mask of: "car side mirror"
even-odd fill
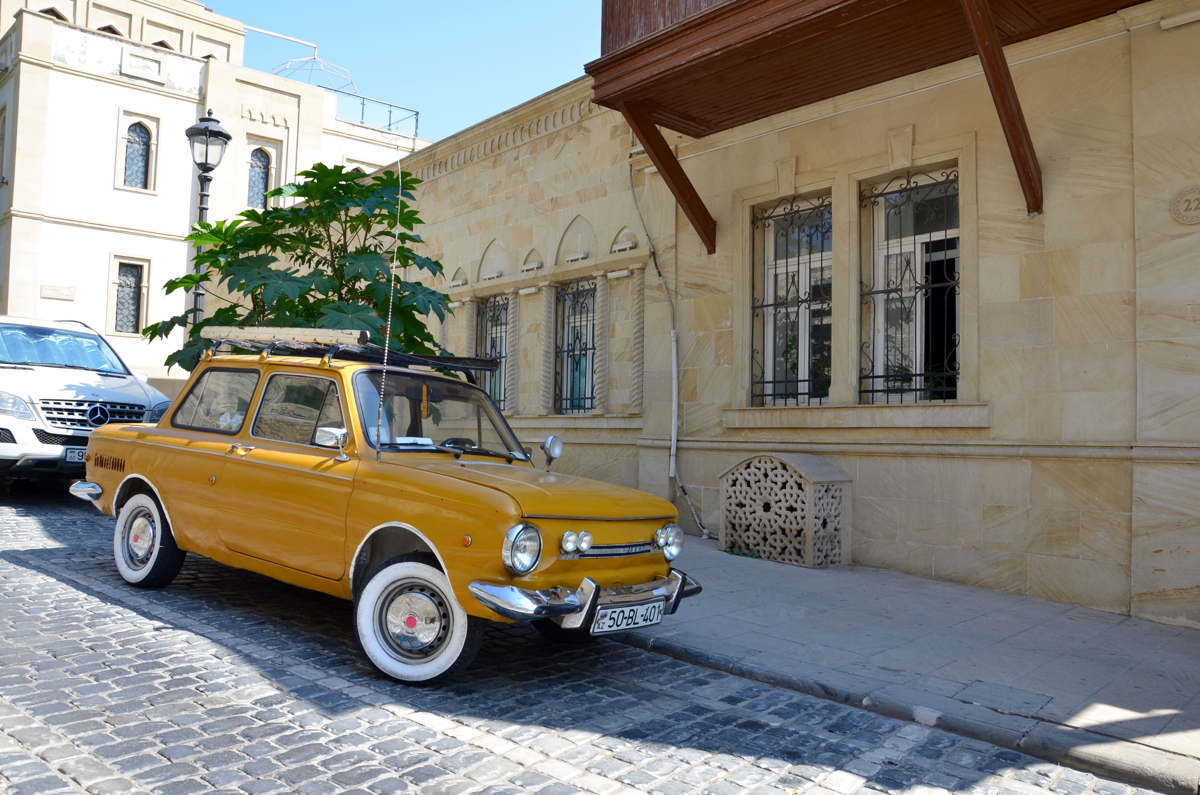
[[[558,437],[550,434],[541,444],[540,448],[546,456],[546,461],[545,470],[549,470],[552,463],[563,455],[564,442]]]
[[[348,442],[348,434],[345,428],[329,427],[321,427],[316,430],[314,437],[314,442],[318,447],[337,449],[339,453],[335,460],[342,461],[349,461],[349,456],[344,452]]]

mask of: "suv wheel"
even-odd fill
[[[444,573],[430,564],[426,556],[406,555],[388,560],[373,573],[355,602],[355,619],[358,638],[369,659],[383,673],[402,682],[426,683],[450,677],[467,667],[475,657],[482,643],[486,620],[466,614],[456,601],[450,584]]]
[[[130,497],[122,506],[118,514],[114,535],[114,556],[118,572],[127,583],[142,588],[161,588],[171,583],[182,567],[186,553],[178,548],[160,505],[151,494],[137,493]]]

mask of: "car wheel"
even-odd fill
[[[114,557],[118,571],[127,583],[142,588],[162,588],[174,580],[184,561],[186,553],[178,548],[169,525],[156,498],[146,493],[137,493],[130,497],[122,506],[118,514],[114,536]]]
[[[375,570],[357,598],[355,605],[356,630],[361,645],[371,662],[384,674],[405,683],[429,683],[455,675],[472,662],[482,643],[486,620],[466,614],[455,598],[448,579],[426,556],[406,555],[391,559]]]
[[[571,629],[565,629],[552,619],[539,619],[531,621],[531,625],[543,636],[553,642],[572,645],[583,645],[592,642],[594,638],[586,627]]]

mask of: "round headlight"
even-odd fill
[[[569,554],[577,551],[578,537],[576,533],[569,531],[562,536],[560,547],[561,551]]]
[[[589,531],[583,531],[578,534],[577,543],[578,551],[582,554],[587,552],[592,547],[593,539]]]
[[[659,530],[663,535],[665,542],[662,546],[664,557],[669,561],[676,559],[682,552],[684,540],[684,534],[682,528],[673,521]],[[656,532],[656,543],[658,536]]]
[[[667,545],[667,531],[665,527],[656,530],[653,541],[657,547],[662,548]]]
[[[143,422],[150,423],[156,423],[160,421],[166,412],[172,406],[171,401],[164,401],[155,405],[147,411]]]
[[[529,573],[537,564],[540,557],[542,545],[539,530],[533,525],[522,523],[513,527],[506,535],[502,550],[502,557],[504,565],[514,574],[523,575]]]

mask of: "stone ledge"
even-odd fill
[[[1090,731],[1071,728],[1043,720],[998,712],[985,706],[963,702],[956,699],[814,665],[792,663],[789,670],[744,659],[739,659],[688,646],[661,636],[629,632],[608,636],[611,640],[745,678],[861,708],[890,717],[913,722],[998,745],[1059,764],[1172,795],[1198,795],[1200,791],[1200,760]]]
[[[922,403],[895,405],[826,406],[751,408],[727,409],[723,410],[723,420],[725,428],[991,428],[991,406],[987,403],[954,403],[936,404]]]

